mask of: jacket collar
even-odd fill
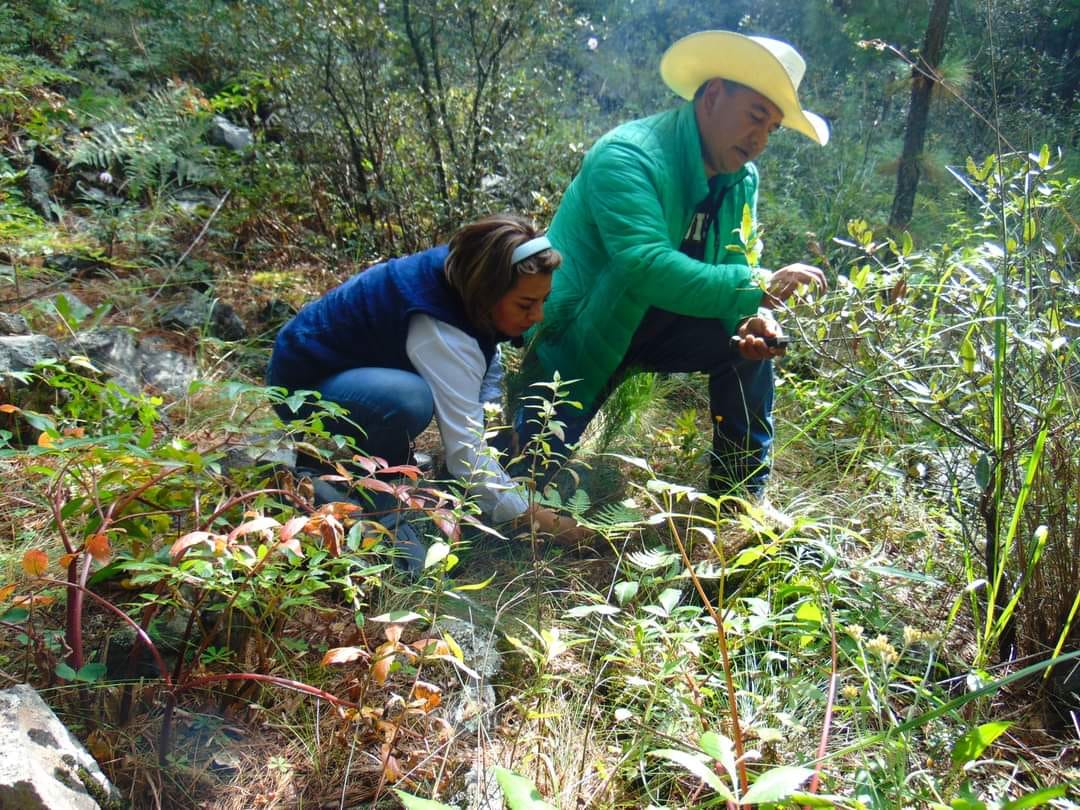
[[[680,168],[682,176],[690,180],[688,191],[692,191],[690,197],[695,203],[705,198],[710,192],[709,178],[706,176],[704,162],[702,158],[702,145],[697,123],[693,101],[685,102],[676,112],[677,118],[676,130],[678,135]],[[749,173],[749,164],[744,164],[737,172],[714,175],[713,188],[730,188],[743,180]]]

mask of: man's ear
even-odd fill
[[[727,87],[724,80],[720,78],[715,78],[708,81],[702,94],[701,100],[706,111],[710,112],[716,108],[717,104],[722,103],[726,100],[728,93]]]

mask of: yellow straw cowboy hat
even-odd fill
[[[828,125],[820,116],[802,109],[796,92],[805,72],[805,61],[792,46],[779,40],[718,30],[709,30],[691,34],[675,42],[662,57],[660,68],[662,78],[671,89],[685,99],[691,99],[702,83],[715,78],[728,79],[755,90],[776,105],[783,114],[782,125],[799,132],[822,146],[830,139]]]

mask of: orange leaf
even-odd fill
[[[368,656],[367,651],[360,647],[340,647],[328,650],[324,656],[321,663],[325,666],[334,664],[347,663],[354,661],[360,658]]]
[[[39,549],[31,549],[24,554],[22,561],[23,570],[30,576],[43,576],[47,570],[49,562],[47,553]]]
[[[66,436],[76,438],[83,438],[85,435],[85,429],[82,427],[69,427],[63,429],[63,435]]]
[[[65,554],[58,558],[58,563],[59,567],[66,569],[77,559],[79,555],[74,553],[70,554]]]
[[[414,685],[412,696],[413,699],[421,703],[421,707],[425,713],[429,712],[441,704],[442,694],[441,690],[437,685],[420,680],[417,680]]]
[[[11,414],[20,412],[20,410],[17,406],[10,404],[4,403],[6,404],[0,404],[0,413],[6,413]]]
[[[442,639],[420,639],[412,644],[412,647],[424,656],[439,656],[452,655],[452,650],[446,641]]]
[[[170,549],[170,555],[174,563],[191,547],[202,543],[206,543],[212,545],[212,538],[215,536],[205,531],[196,531],[187,534],[176,540]]]
[[[44,607],[49,606],[55,603],[56,597],[39,594],[17,596],[13,601],[13,604],[21,607],[40,606]]]
[[[344,534],[342,525],[338,520],[328,515],[323,521],[319,527],[320,532],[324,545],[329,553],[335,557],[340,556],[341,552],[341,542]]]
[[[87,538],[85,545],[87,551],[98,563],[104,563],[108,561],[111,556],[111,547],[107,535],[99,533]]]
[[[377,657],[371,668],[371,672],[372,676],[377,683],[381,685],[385,683],[390,669],[395,657],[392,646],[389,650],[384,650],[385,644],[376,651]]]
[[[1,588],[0,589],[0,602],[4,602],[9,598],[16,588],[16,584],[10,584]]]
[[[41,447],[50,448],[55,445],[55,439],[46,432],[43,432],[39,434],[37,441],[37,445]]]

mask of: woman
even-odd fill
[[[529,501],[487,449],[483,436],[482,387],[499,373],[495,344],[518,337],[543,318],[543,306],[561,257],[530,224],[513,215],[496,215],[462,227],[445,246],[381,263],[361,272],[306,307],[282,328],[276,339],[268,373],[268,384],[292,390],[313,390],[344,408],[363,433],[342,419],[325,425],[330,432],[354,437],[359,448],[394,465],[409,463],[411,442],[437,416],[450,475],[471,481],[480,508],[494,523],[539,524],[539,531],[582,539],[583,533],[572,520]],[[282,418],[292,418],[286,406],[279,406]]]

